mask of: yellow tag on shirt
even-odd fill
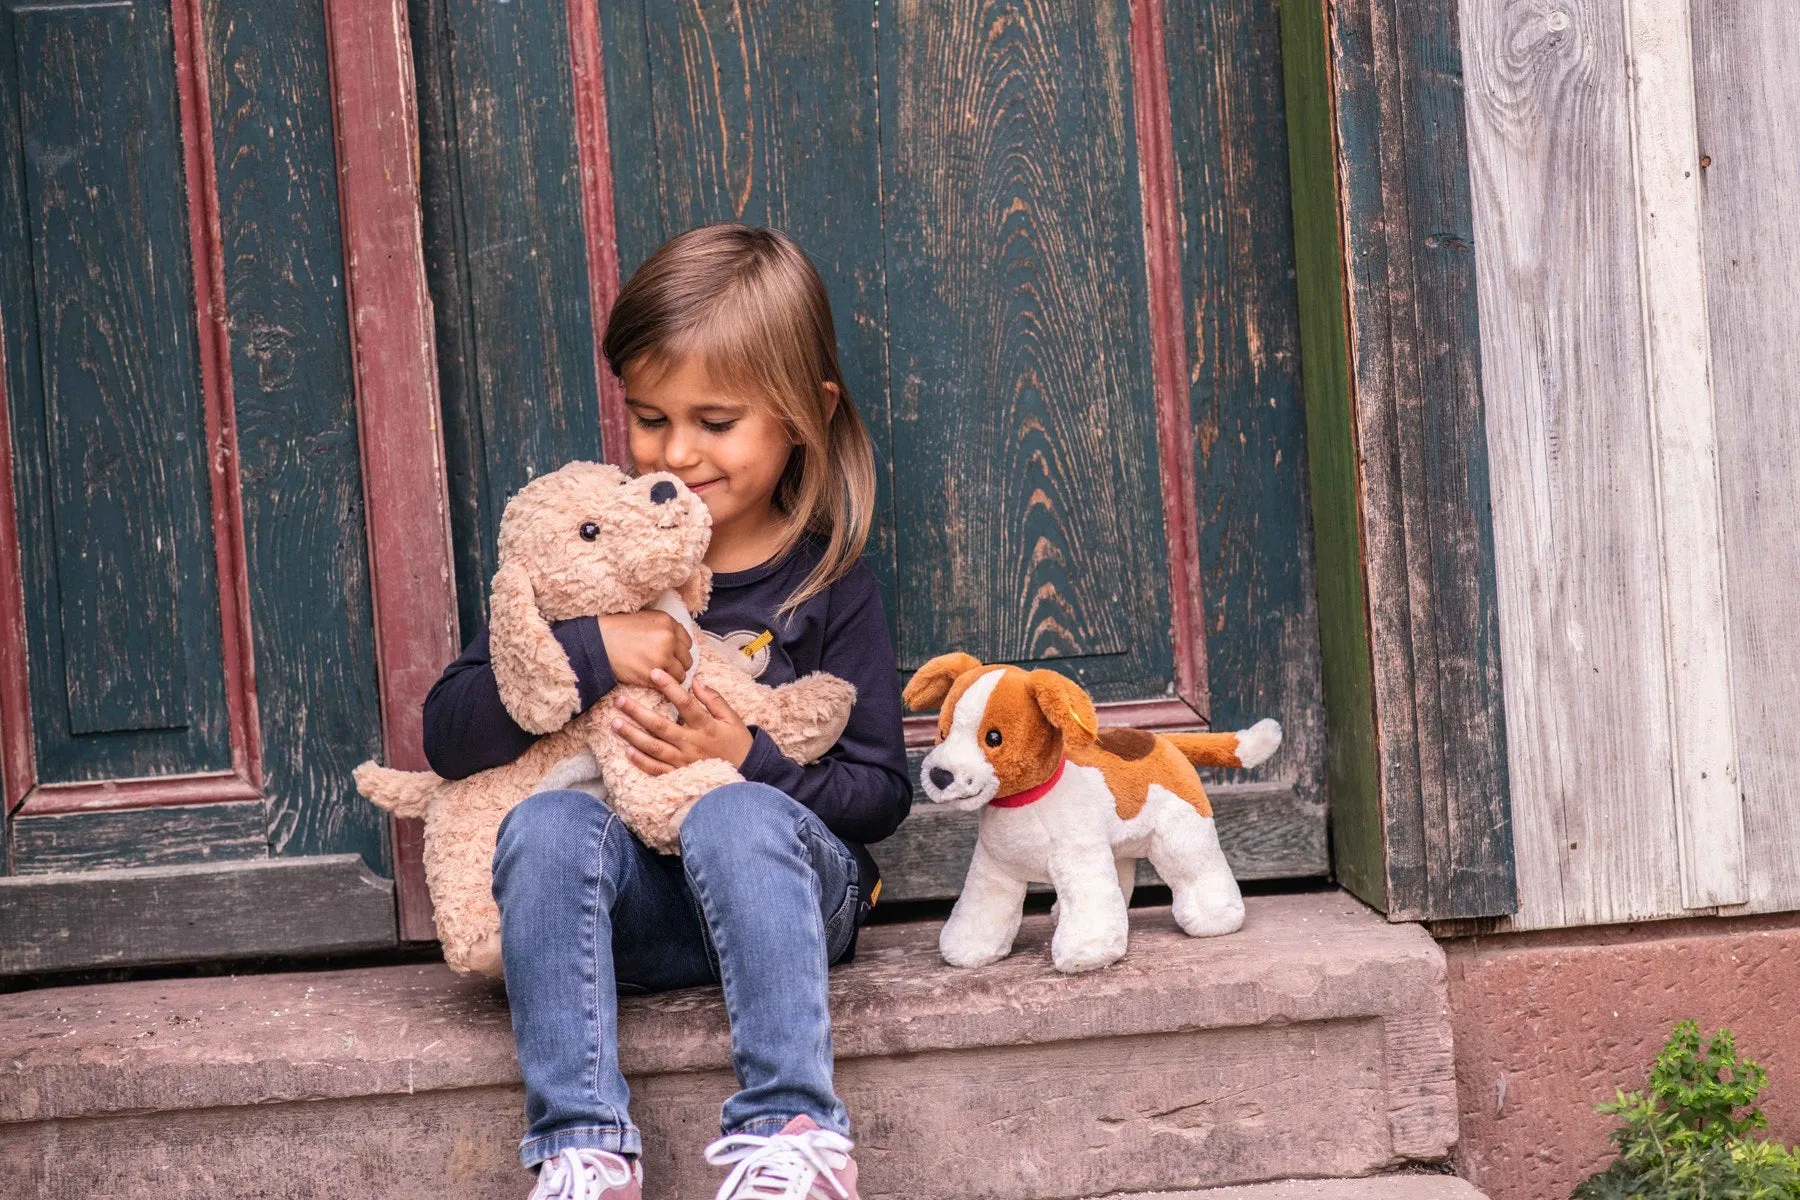
[[[765,630],[747,643],[741,649],[742,655],[746,658],[752,658],[760,651],[772,643],[773,635],[771,631]]]

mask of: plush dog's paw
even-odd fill
[[[494,979],[504,979],[504,973],[500,934],[496,931],[485,936],[468,946],[445,945],[445,956],[447,964],[458,973],[482,975]]]
[[[948,926],[940,936],[940,953],[946,964],[960,968],[974,968],[988,965],[1006,958],[1011,952],[1011,946],[997,947],[991,942],[985,942],[979,939],[954,936]]]
[[[1206,903],[1190,896],[1176,898],[1173,908],[1173,915],[1184,932],[1193,937],[1205,937],[1218,936],[1235,932],[1243,926],[1245,911],[1241,898],[1233,897]]]
[[[785,756],[802,763],[814,762],[833,746],[842,735],[857,696],[855,686],[837,677],[823,673],[815,673],[773,689],[765,702],[759,725],[767,731]]]
[[[1052,962],[1058,971],[1068,974],[1080,973],[1108,966],[1122,958],[1127,948],[1128,930],[1124,928],[1100,930],[1079,930],[1074,922],[1066,920],[1060,922],[1052,939],[1051,952]]]

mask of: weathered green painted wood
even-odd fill
[[[230,765],[179,133],[167,4],[130,7],[13,7],[0,10],[6,44],[0,51],[1,226],[9,249],[0,271],[24,586],[36,761],[41,780],[62,781],[214,769]]]
[[[895,576],[888,403],[887,312],[881,227],[880,150],[875,86],[875,7],[873,3],[748,6],[716,0],[678,6],[644,1],[601,6],[622,269],[628,273],[667,238],[697,224],[728,219],[778,228],[794,237],[812,258],[829,290],[845,382],[874,439],[882,493],[868,560],[892,599]],[[890,624],[899,607],[889,602]]]
[[[481,464],[480,423],[472,404],[476,386],[474,313],[468,292],[467,244],[461,206],[462,162],[458,147],[455,76],[452,67],[450,17],[442,0],[409,0],[409,33],[412,41],[418,106],[422,232],[427,279],[432,301],[452,532],[452,559],[457,585],[458,619],[466,638],[484,621],[486,585],[493,548],[484,545],[482,513],[487,502],[486,473]]]
[[[77,872],[0,879],[0,976],[95,966],[132,966],[254,956],[342,953],[390,946],[396,937],[393,883],[371,873],[360,856],[340,855]]]
[[[456,161],[446,168],[457,192],[453,212],[434,200],[425,235],[432,262],[456,273],[454,280],[439,274],[438,302],[466,305],[465,337],[445,350],[455,358],[443,375],[446,447],[453,485],[452,534],[458,549],[459,608],[466,629],[484,612],[487,586],[495,567],[495,538],[506,499],[529,479],[569,460],[601,456],[598,393],[572,95],[569,37],[564,4],[494,4],[481,0],[415,0],[413,8],[429,28],[448,35],[448,96],[441,59],[434,60],[429,109],[437,110],[432,137],[453,136]]]
[[[880,67],[898,537],[901,666],[907,669],[946,649],[961,648],[988,660],[1060,660],[1102,700],[1165,692],[1172,675],[1167,560],[1159,499],[1144,254],[1128,50],[1129,7],[1114,0],[1055,6],[982,0],[930,5],[911,0],[881,9]]]
[[[1379,721],[1391,916],[1442,919],[1500,915],[1516,909],[1486,436],[1481,387],[1473,235],[1457,14],[1454,0],[1358,0],[1333,6],[1332,40],[1340,190],[1345,198],[1358,446],[1365,467],[1361,489],[1376,706]]]
[[[1339,882],[1371,905],[1385,910],[1388,898],[1366,591],[1363,574],[1347,304],[1332,111],[1332,79],[1328,58],[1325,0],[1283,0],[1281,9],[1284,79],[1294,218],[1294,242],[1318,595],[1318,618],[1327,731],[1326,745],[1333,865]]]
[[[1270,769],[1323,812],[1325,725],[1307,476],[1306,434],[1279,18],[1276,3],[1235,0],[1169,0],[1166,23],[1187,332],[1208,672],[1214,728],[1235,729],[1272,715],[1284,725],[1284,748]]]
[[[386,817],[355,794],[348,775],[354,764],[380,753],[380,725],[356,420],[349,355],[325,28],[320,0],[274,6],[243,0],[206,0],[203,10],[219,188],[232,375],[236,406],[250,605],[272,850],[280,856],[354,852],[379,869],[385,860]]]
[[[54,872],[175,865],[266,857],[268,852],[265,810],[261,801],[17,817],[12,824],[12,872],[20,876]]]

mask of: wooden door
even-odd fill
[[[416,564],[369,535],[368,518],[398,519],[393,496],[409,479],[385,451],[410,436],[410,460],[433,464],[432,351],[418,250],[416,189],[404,188],[412,147],[408,47],[394,6],[265,5],[234,0],[125,0],[104,4],[9,0],[0,5],[0,475],[0,727],[6,817],[0,972],[233,955],[332,951],[392,944],[396,930],[389,823],[349,786],[350,767],[383,751],[384,716],[418,703],[404,639],[376,636]],[[413,611],[415,656],[437,667],[454,638],[440,570],[435,603]],[[437,560],[445,561],[441,471],[421,510],[438,514]],[[394,344],[410,311],[418,336]],[[358,266],[382,252],[380,279]],[[411,539],[432,545],[429,521]]]
[[[468,0],[413,0],[425,133],[427,240],[436,293],[463,621],[480,618],[500,506],[524,480],[571,457],[618,451],[621,400],[595,350],[618,281],[667,237],[704,220],[734,219],[784,228],[814,257],[830,289],[846,379],[876,438],[883,493],[870,559],[880,577],[903,672],[948,649],[1071,672],[1104,701],[1104,719],[1160,727],[1229,726],[1274,714],[1289,727],[1289,750],[1264,782],[1235,781],[1248,826],[1279,830],[1244,874],[1324,873],[1323,755],[1277,14],[1273,0],[1094,0],[1056,5],[987,0],[924,4],[567,2],[564,6],[496,6]],[[935,861],[967,856],[958,832],[939,854],[927,819],[902,833]]]

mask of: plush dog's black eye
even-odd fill
[[[990,747],[997,747],[1001,745],[1003,740],[1001,731],[997,728],[993,728],[988,730],[985,736],[986,744]]]
[[[593,522],[586,522],[581,525],[579,533],[583,540],[591,542],[597,539],[599,532],[599,528],[597,524]]]

